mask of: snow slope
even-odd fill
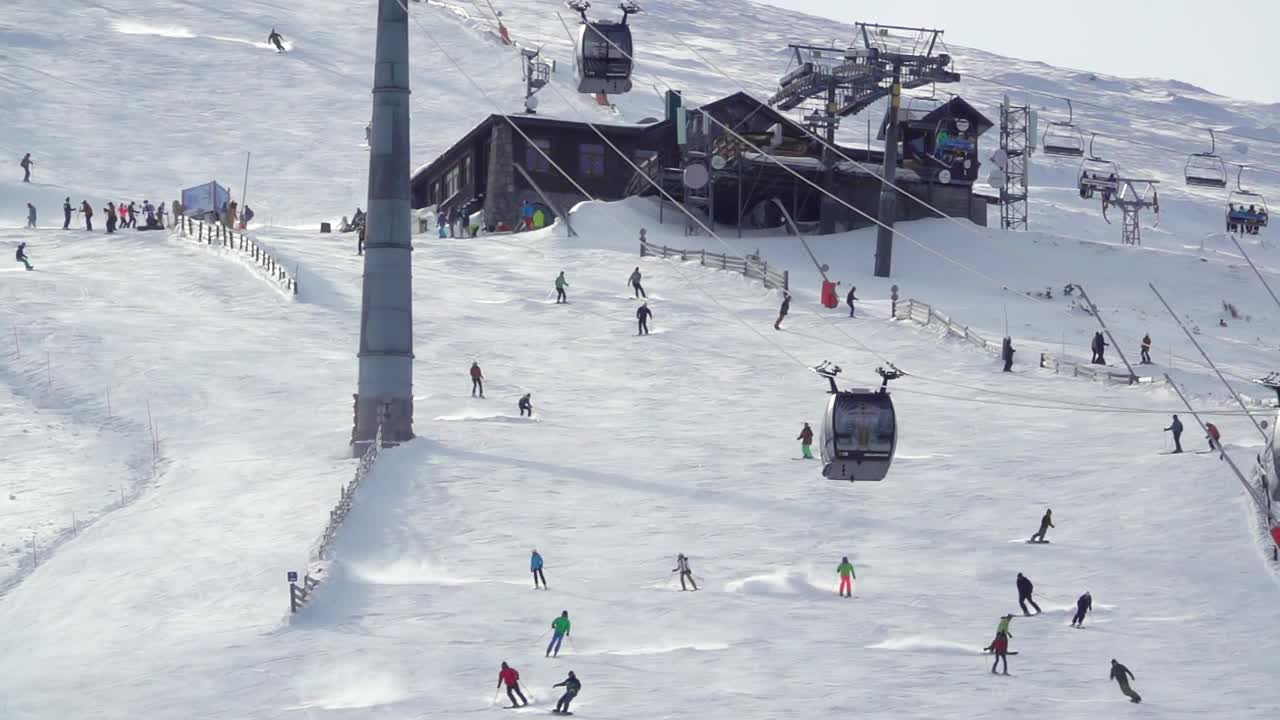
[[[996,338],[1007,321],[1019,350],[1017,374],[1005,377],[992,357],[888,318],[888,282],[868,276],[874,234],[863,230],[810,243],[839,280],[859,286],[859,320],[816,309],[816,273],[795,241],[754,232],[727,244],[791,269],[798,299],[782,333],[770,329],[780,297],[729,273],[635,256],[638,228],[667,245],[725,247],[659,223],[649,202],[580,206],[573,240],[555,230],[513,238],[416,241],[417,442],[386,452],[339,537],[333,578],[307,612],[289,620],[284,572],[301,568],[353,463],[345,457],[362,271],[347,238],[302,231],[361,202],[372,9],[318,0],[299,10],[275,4],[109,0],[49,22],[46,5],[22,0],[0,11],[5,71],[0,86],[1,153],[36,152],[36,188],[0,180],[0,218],[13,229],[34,192],[47,227],[61,198],[163,197],[210,176],[238,187],[243,150],[255,153],[249,199],[266,223],[259,239],[299,273],[304,292],[295,300],[221,252],[157,234],[0,230],[0,248],[28,240],[36,273],[0,266],[0,299],[16,341],[0,340],[0,438],[11,453],[0,497],[0,705],[6,718],[441,717],[490,711],[498,662],[513,662],[544,712],[568,668],[585,682],[575,709],[591,717],[830,717],[851,712],[882,718],[983,717],[1013,710],[1069,719],[1124,713],[1156,717],[1271,717],[1279,705],[1264,658],[1276,654],[1276,576],[1258,551],[1252,513],[1234,479],[1213,455],[1161,456],[1160,430],[1180,405],[1169,389],[1103,387],[1033,368],[1037,349],[1080,353],[1092,325],[1062,302],[1031,301],[1006,291],[1083,282],[1125,344],[1151,331],[1158,358],[1216,418],[1235,461],[1248,467],[1263,440],[1228,403],[1144,287],[1154,280],[1237,382],[1270,369],[1280,317],[1235,254],[1216,237],[1220,197],[1169,187],[1166,217],[1144,248],[1128,248],[1068,190],[1070,167],[1037,172],[1035,233],[1012,235],[936,221],[901,226],[893,283]],[[641,66],[707,100],[734,88],[663,30],[681,33],[732,75],[767,88],[785,66],[784,44],[839,35],[837,24],[753,4],[646,3]],[[430,40],[431,36],[514,110],[519,68],[489,37],[479,7],[413,5],[415,148],[424,163],[492,109]],[[881,485],[830,485],[796,457],[795,432],[820,417],[824,386],[805,368],[827,358],[845,366],[849,384],[869,384],[885,358],[914,374],[894,389],[903,431],[893,474]],[[953,47],[963,70],[1090,98],[1115,109],[1092,119],[1098,128],[1157,132],[1120,112],[1172,108],[1181,122],[1274,127],[1276,109],[1217,97],[1173,82],[1114,80]],[[1043,616],[1013,622],[1013,679],[992,678],[980,653],[1002,612],[1016,611],[1015,573],[1035,580]],[[546,43],[564,88],[567,40],[547,3],[513,2],[500,7],[517,40]],[[640,264],[655,314],[653,336],[636,339],[627,274]],[[1105,678],[1112,656],[1135,670],[1146,704],[1131,708]],[[560,659],[542,659],[545,626],[566,608],[576,625]],[[546,91],[541,113],[616,119],[609,111]],[[670,571],[676,551],[689,554],[704,591],[675,595]],[[1126,167],[1173,176],[1176,163],[1128,146],[1116,154]],[[660,100],[641,83],[619,106],[624,120],[658,114]],[[525,562],[532,546],[544,553],[552,590],[530,596]],[[858,598],[835,598],[835,564],[847,554],[859,570]],[[1068,629],[1068,607],[1087,589],[1097,608],[1082,632]],[[473,357],[486,369],[488,401],[467,398],[466,366]],[[1050,546],[1023,545],[1046,506],[1056,511]],[[280,57],[260,47],[272,23],[294,44]],[[568,273],[571,305],[552,304],[551,278]],[[960,91],[991,106],[999,90],[965,82]],[[1215,327],[1225,299],[1251,319]],[[533,393],[535,420],[514,417],[522,393]],[[1259,261],[1275,269],[1274,248],[1253,245]]]

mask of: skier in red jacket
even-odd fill
[[[1212,423],[1206,423],[1205,427],[1207,432],[1207,438],[1210,451],[1216,450],[1221,451],[1220,438],[1220,433],[1217,427]]]
[[[498,678],[498,686],[500,689],[504,683],[506,686],[507,694],[510,700],[512,708],[529,705],[528,701],[523,694],[518,684],[519,678],[519,673],[505,662],[501,662],[501,668]],[[515,700],[518,695],[520,703]]]

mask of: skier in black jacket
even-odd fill
[[[1183,431],[1183,426],[1177,415],[1173,415],[1172,424],[1163,430],[1168,431],[1172,431],[1175,444],[1174,454],[1183,452],[1180,443],[1180,437]]]
[[[648,307],[646,301],[637,309],[636,314],[638,322],[638,335],[649,335],[648,321],[652,316],[652,312]]]
[[[576,677],[573,671],[569,671],[568,676],[566,680],[553,686],[554,687],[565,687],[565,692],[557,702],[556,707],[552,712],[554,714],[572,714],[569,709],[570,704],[579,692],[581,688],[581,683]]]
[[[1027,609],[1026,603],[1030,602],[1035,609],[1037,614],[1041,613],[1041,608],[1032,600],[1033,586],[1032,582],[1021,573],[1017,574],[1017,586],[1019,598],[1019,603],[1024,615],[1032,615]]]
[[[64,213],[64,224],[63,229],[67,231],[71,222],[73,209],[68,196],[64,201],[63,209]]]
[[[1132,672],[1125,666],[1121,664],[1116,660],[1112,658],[1111,663],[1110,679],[1116,680],[1120,686],[1121,691],[1134,703],[1141,703],[1141,696],[1129,687],[1129,679],[1136,679]]]
[[[791,297],[788,293],[784,291],[784,298],[781,304],[778,317],[774,325],[775,330],[780,330],[780,325],[784,318],[788,315],[791,301]]]
[[[1076,627],[1082,627],[1086,614],[1091,610],[1092,604],[1091,594],[1087,591],[1077,600],[1077,611],[1070,625]]]
[[[1051,509],[1047,509],[1040,523],[1039,530],[1031,536],[1029,542],[1046,542],[1045,537],[1048,528],[1055,527],[1052,522]]]

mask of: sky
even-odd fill
[[[947,43],[1058,66],[1126,77],[1155,77],[1181,80],[1233,98],[1280,103],[1280,82],[1274,70],[1280,66],[1280,43],[1273,42],[1268,31],[1280,24],[1280,3],[1275,0],[1165,0],[1159,3],[1127,3],[1114,0],[1075,0],[1071,3],[1016,0],[982,0],[978,3],[931,0],[916,0],[910,4],[888,0],[763,0],[772,5],[851,22],[860,20],[888,24],[945,29]]]

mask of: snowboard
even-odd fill
[[[550,714],[560,715],[572,716],[574,713],[570,711],[563,711],[552,710]]]
[[[1050,544],[1052,541],[1044,540],[1027,540],[1026,543],[1029,544]]]
[[[1014,656],[1019,654],[1019,651],[1012,651],[1004,653],[1009,656]],[[984,650],[984,653],[989,655],[994,654],[992,650]]]

